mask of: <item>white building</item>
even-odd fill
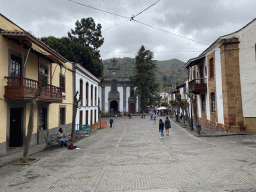
[[[189,60],[184,66],[189,70],[189,91],[196,95],[197,107],[197,114],[199,118],[199,123],[203,126],[218,130],[229,132],[245,131],[250,132],[256,132],[256,96],[255,98],[256,91],[255,87],[256,81],[256,61],[255,57],[256,49],[256,18],[254,20],[236,32],[226,35],[220,37],[214,42],[203,52],[197,57]]]
[[[108,69],[108,74],[102,78],[104,79],[100,84],[99,93],[102,93],[99,95],[100,99],[100,108],[102,112],[102,113],[106,113],[111,114],[109,113],[126,112],[133,113],[138,112],[140,111],[139,98],[135,98],[135,89],[131,89],[131,82],[129,77],[125,77],[121,74],[120,73],[120,68],[116,64],[117,61],[115,59],[111,60],[112,64]]]
[[[100,81],[100,80],[93,75],[79,64],[74,64],[75,70],[75,80],[76,84],[75,85],[75,92],[78,91],[81,96],[81,100],[79,104],[79,108],[77,109],[76,124],[87,124],[91,125],[97,122],[98,120],[98,105],[99,99],[98,101],[99,93],[99,89],[98,85]]]

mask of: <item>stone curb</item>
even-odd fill
[[[205,133],[207,134],[200,134],[200,135],[195,131],[191,131],[190,128],[184,127],[170,118],[171,121],[180,127],[184,129],[190,133],[197,137],[218,137],[229,136],[244,135],[255,135],[256,133],[243,133],[245,132],[241,133],[223,133],[209,134]]]

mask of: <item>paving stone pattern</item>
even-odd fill
[[[153,124],[147,115],[145,120],[138,117],[133,117],[133,119],[123,118],[115,118],[113,128],[107,128],[100,130],[81,140],[75,144],[81,148],[73,151],[63,148],[56,148],[53,150],[45,150],[32,156],[41,159],[31,165],[20,166],[10,164],[0,168],[0,191],[5,192],[14,192],[18,191],[31,192],[56,192],[54,191],[70,192],[144,192],[256,192],[256,135],[237,135],[225,137],[196,137],[174,122],[171,122],[170,136],[161,139],[158,130],[158,124]]]

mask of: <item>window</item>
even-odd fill
[[[80,79],[80,100],[82,107],[83,105],[83,81],[84,80]]]
[[[88,102],[89,92],[89,85],[87,81],[86,86],[86,106],[88,106]]]
[[[39,108],[39,130],[47,130],[47,108]]]
[[[94,124],[93,123],[93,110],[91,110],[91,112],[90,117],[91,115],[90,121],[90,125]]]
[[[214,78],[214,61],[212,57],[209,61],[210,67],[210,78]]]
[[[117,91],[117,81],[113,81],[112,84],[111,91]]]
[[[211,104],[212,112],[216,112],[215,99],[215,93],[211,93]]]
[[[94,103],[93,102],[93,85],[91,85],[91,105],[92,107]]]
[[[21,77],[21,69],[22,59],[19,57],[12,54],[11,55],[10,70],[10,76],[13,77]]]
[[[203,112],[205,109],[205,94],[203,94],[201,95],[202,107]]]
[[[96,122],[96,116],[97,114],[95,109],[94,121],[95,124]]]
[[[65,110],[67,109],[64,107],[60,107],[60,125],[65,125],[66,115]]]
[[[65,76],[61,74],[60,75],[60,88],[62,88],[62,92],[66,93],[65,92]]]
[[[134,97],[134,89],[131,89],[130,96],[130,97]]]
[[[85,124],[88,125],[88,110],[86,110],[85,117]]]
[[[42,81],[45,75],[48,75],[48,67],[40,63],[39,68],[39,81]]]
[[[83,124],[83,111],[80,111],[79,124]]]

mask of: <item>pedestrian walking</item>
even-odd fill
[[[153,117],[154,123],[155,125],[156,123],[156,113]]]
[[[143,114],[144,120],[145,118],[145,111]]]
[[[110,122],[110,128],[112,128],[112,125],[114,121],[112,118],[111,116],[110,120],[109,124]]]
[[[169,121],[168,117],[166,117],[165,124],[166,135],[169,136],[169,128],[171,128],[170,119]]]
[[[164,124],[161,118],[159,121],[159,132],[161,133],[161,137],[159,138],[164,138]]]
[[[153,120],[153,113],[151,112],[150,116],[150,120]]]

